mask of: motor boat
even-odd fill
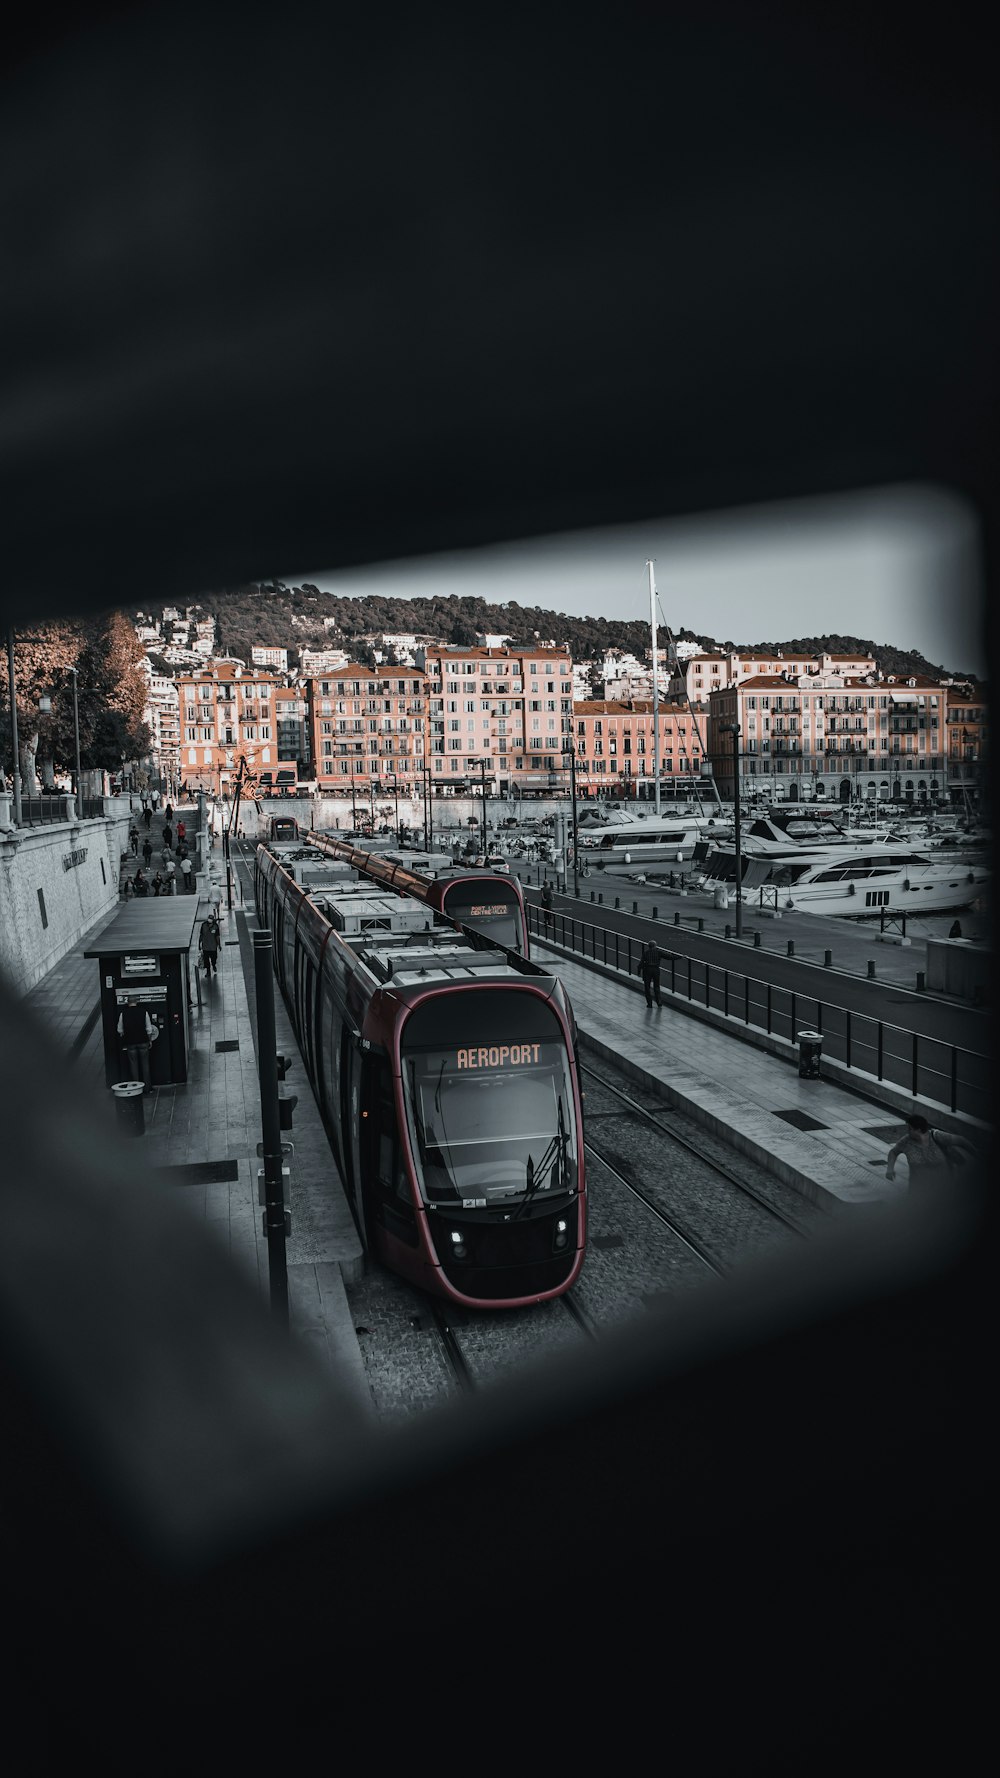
[[[917,915],[963,909],[979,899],[987,890],[992,873],[986,866],[966,859],[945,859],[926,846],[866,840],[816,847],[782,855],[739,852],[742,905],[773,912],[802,912],[828,917],[874,918],[884,913]],[[688,885],[713,895],[717,903],[736,888],[737,858],[735,847],[713,847]]]

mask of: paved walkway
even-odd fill
[[[237,884],[232,912],[226,906],[219,853],[211,873],[198,881],[199,911],[220,903],[221,945],[217,975],[209,980],[193,965],[187,1082],[157,1089],[143,1101],[145,1125],[143,1136],[129,1135],[105,1084],[98,962],[82,954],[118,911],[113,908],[26,998],[53,1033],[76,1071],[91,1083],[108,1138],[135,1168],[137,1182],[181,1190],[190,1213],[200,1217],[269,1302],[268,1253],[256,1186],[261,1122],[253,1011],[246,984],[253,981],[251,915],[242,905]],[[360,1275],[364,1260],[359,1237],[334,1169],[323,1124],[302,1065],[280,993],[275,991],[276,1036],[280,1053],[295,1058],[282,1092],[298,1096],[290,1133],[291,1235],[286,1246],[290,1327],[343,1377],[345,1370],[367,1407],[371,1400],[344,1293],[344,1281]]]

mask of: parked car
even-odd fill
[[[493,870],[500,874],[510,874],[510,868],[507,859],[498,854],[491,854],[486,856],[485,863],[486,868]]]

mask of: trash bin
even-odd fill
[[[144,1087],[142,1082],[130,1080],[113,1084],[111,1090],[114,1097],[120,1134],[131,1136],[142,1136],[144,1132]]]
[[[813,1079],[820,1077],[820,1064],[822,1048],[822,1033],[810,1030],[797,1032],[797,1039],[799,1046],[799,1061],[798,1072],[800,1078]]]

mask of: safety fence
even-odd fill
[[[65,824],[71,817],[67,817],[66,807],[68,799],[62,794],[55,795],[21,796],[21,826]],[[105,798],[99,797],[82,798],[77,820],[101,817],[105,815]]]
[[[796,1046],[803,1028],[822,1036],[824,1056],[855,1072],[989,1124],[992,1120],[995,1096],[991,1056],[909,1030],[842,1005],[832,995],[820,998],[787,990],[747,971],[710,963],[660,946],[661,992]],[[546,921],[543,910],[533,902],[527,908],[529,932],[627,977],[637,976],[644,940],[553,910]]]

